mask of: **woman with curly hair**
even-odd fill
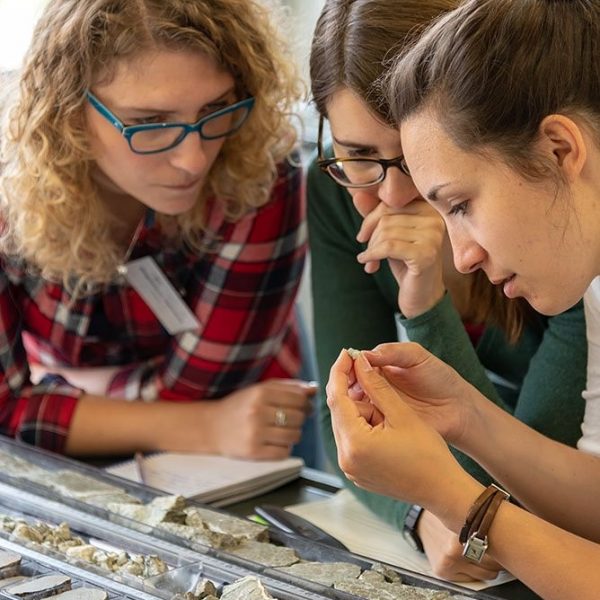
[[[296,140],[288,116],[301,90],[271,17],[274,9],[257,0],[187,1],[179,0],[50,0],[38,24],[25,63],[3,108],[1,175],[0,306],[2,381],[0,389],[0,425],[2,432],[55,451],[73,454],[121,454],[139,450],[194,451],[261,459],[285,458],[298,440],[314,387],[297,379],[300,363],[293,309],[305,255],[305,226],[300,192],[301,172],[287,160]]]

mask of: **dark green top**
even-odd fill
[[[429,311],[413,319],[400,319],[397,303],[397,285],[385,260],[375,275],[367,275],[355,257],[365,246],[354,239],[362,221],[347,191],[337,185],[313,163],[308,172],[308,215],[316,353],[322,389],[327,382],[330,367],[342,348],[371,349],[379,343],[397,341],[396,315],[405,327],[410,340],[419,343],[449,364],[490,399],[522,421],[549,437],[574,446],[581,435],[584,406],[582,395],[586,379],[587,348],[583,304],[551,318],[539,316],[538,323],[529,324],[517,345],[510,345],[501,331],[491,327],[486,328],[476,348],[472,345],[461,320],[448,295]],[[367,506],[386,521],[401,528],[410,505],[365,491],[348,484],[349,489]],[[330,417],[323,390],[320,395],[320,419],[325,449],[331,463],[337,468],[336,452]],[[477,464],[460,452],[454,453],[467,471],[485,484],[492,480]],[[493,384],[485,371],[490,371],[513,384],[513,388]]]

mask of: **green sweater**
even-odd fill
[[[355,257],[365,246],[354,239],[362,221],[347,191],[337,185],[313,163],[309,169],[307,186],[309,238],[311,256],[316,352],[322,387],[319,404],[319,411],[323,441],[328,458],[345,480],[337,467],[335,442],[324,392],[330,367],[342,348],[371,349],[379,343],[397,341],[396,318],[404,325],[410,340],[419,343],[450,365],[494,402],[523,422],[549,437],[574,447],[581,434],[584,406],[582,395],[586,380],[587,349],[583,303],[551,318],[539,316],[539,322],[527,327],[517,345],[510,345],[501,331],[491,327],[486,328],[476,348],[472,345],[461,320],[448,295],[429,311],[413,319],[400,319],[397,303],[397,284],[385,261],[375,275],[367,275]],[[410,505],[365,491],[348,484],[349,489],[371,510],[389,523],[401,528]],[[490,476],[467,456],[455,451],[460,464],[485,485],[491,481]],[[494,385],[488,375],[491,371],[514,386]]]

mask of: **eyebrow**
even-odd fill
[[[434,202],[439,200],[438,193],[440,190],[452,184],[450,183],[452,182],[446,182],[448,183],[444,183],[433,186],[426,194],[425,197],[429,200]]]
[[[142,113],[153,114],[174,114],[178,111],[163,108],[159,108],[123,106],[115,106],[115,111],[121,112],[125,112],[129,111]],[[234,91],[233,85],[232,87],[216,98],[208,102],[203,105],[205,107],[218,102],[222,100]]]
[[[347,147],[358,149],[362,149],[367,150],[376,151],[376,148],[374,146],[365,144],[358,143],[348,140],[343,140],[332,135],[332,138],[336,144]]]

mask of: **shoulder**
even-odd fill
[[[40,280],[41,282],[41,277],[35,268],[28,265],[26,261],[23,258],[14,256],[8,256],[4,254],[0,254],[0,274],[14,285],[18,285],[23,284],[26,280],[30,282]]]
[[[224,236],[232,241],[239,239],[244,239],[246,243],[259,243],[272,242],[287,236],[296,236],[305,223],[305,211],[304,200],[302,196],[302,168],[286,161],[277,164],[277,176],[273,184],[268,201],[259,207],[253,208],[237,221],[230,223],[228,227],[229,234]]]
[[[276,176],[272,188],[269,202],[276,200],[281,200],[291,194],[295,194],[299,193],[301,189],[303,173],[300,160],[300,156],[293,152],[288,159],[285,159],[276,164]]]

